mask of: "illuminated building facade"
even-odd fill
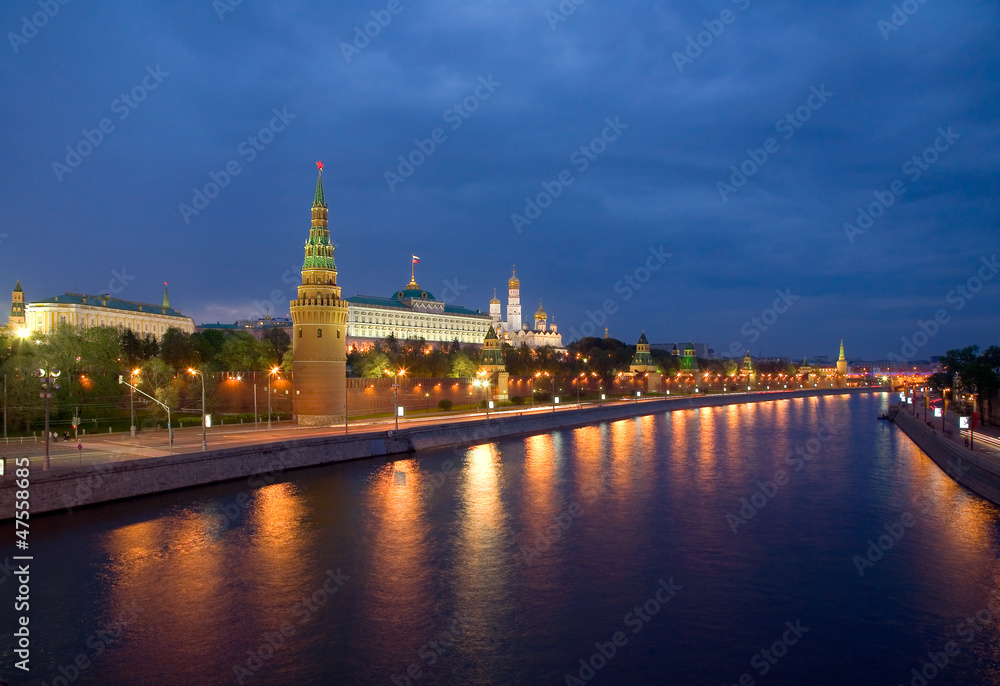
[[[163,301],[160,305],[122,300],[115,298],[108,294],[98,295],[67,293],[44,300],[28,303],[24,308],[27,328],[31,331],[46,334],[53,332],[61,325],[68,325],[80,329],[107,326],[130,330],[138,336],[151,335],[161,339],[169,328],[176,328],[186,333],[194,333],[196,329],[193,320],[170,306],[168,294],[165,286]]]

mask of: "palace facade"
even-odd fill
[[[162,305],[116,299],[109,294],[95,295],[68,293],[23,305],[23,293],[18,282],[13,295],[11,325],[16,327],[14,314],[20,301],[23,314],[22,326],[33,332],[47,334],[53,332],[61,325],[69,325],[81,329],[106,326],[128,329],[139,336],[150,334],[160,339],[171,326],[187,333],[194,333],[196,329],[193,319],[170,307],[166,286]]]
[[[457,339],[460,343],[481,346],[492,322],[489,315],[446,303],[435,298],[433,294],[421,288],[411,276],[411,281],[402,289],[388,297],[357,295],[346,299],[349,309],[347,325],[348,346],[362,349],[370,347],[374,342],[392,335],[398,340],[421,339],[431,343],[448,344]]]

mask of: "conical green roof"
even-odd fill
[[[648,344],[648,340],[644,332],[644,330],[641,334],[639,341],[638,339],[638,344]]]
[[[22,288],[18,279],[15,286],[14,292],[23,292]]]
[[[485,337],[485,340],[497,340],[498,338],[492,325],[490,325],[489,329]]]
[[[313,206],[326,208],[325,198],[322,180],[322,166],[319,169]]]

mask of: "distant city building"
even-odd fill
[[[75,293],[66,293],[47,299],[28,303],[25,307],[26,325],[29,330],[45,334],[51,333],[63,324],[82,329],[105,326],[127,329],[140,336],[148,334],[161,338],[169,328],[176,328],[187,333],[193,333],[196,329],[193,320],[170,306],[168,293],[165,285],[163,303],[159,305],[117,299],[108,294],[90,295]]]
[[[237,327],[241,327],[245,329],[291,328],[293,323],[290,317],[274,317],[266,316],[261,318],[237,320],[235,323]]]

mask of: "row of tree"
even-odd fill
[[[94,327],[82,330],[65,325],[48,335],[34,334],[24,339],[9,329],[0,328],[0,366],[8,427],[23,427],[26,432],[45,415],[38,370],[60,371],[50,410],[52,417],[64,420],[72,416],[109,419],[128,411],[129,388],[119,383],[119,375],[175,410],[200,408],[200,383],[185,372],[190,367],[205,373],[231,371],[264,371],[278,366],[291,370],[290,339],[283,329],[269,329],[260,342],[246,331],[228,332],[213,330],[191,334],[172,328],[159,340],[153,335],[138,336],[130,330],[111,327]],[[206,406],[211,412],[218,403],[218,385],[209,381],[206,385]],[[160,415],[159,405],[150,405],[152,416]]]
[[[981,351],[978,346],[968,346],[960,349],[949,350],[941,360],[944,371],[933,375],[929,380],[929,385],[940,390],[945,389],[952,389],[955,398],[965,394],[973,394],[977,410],[986,409],[985,416],[994,417],[994,400],[1000,387],[1000,347],[993,346]]]

